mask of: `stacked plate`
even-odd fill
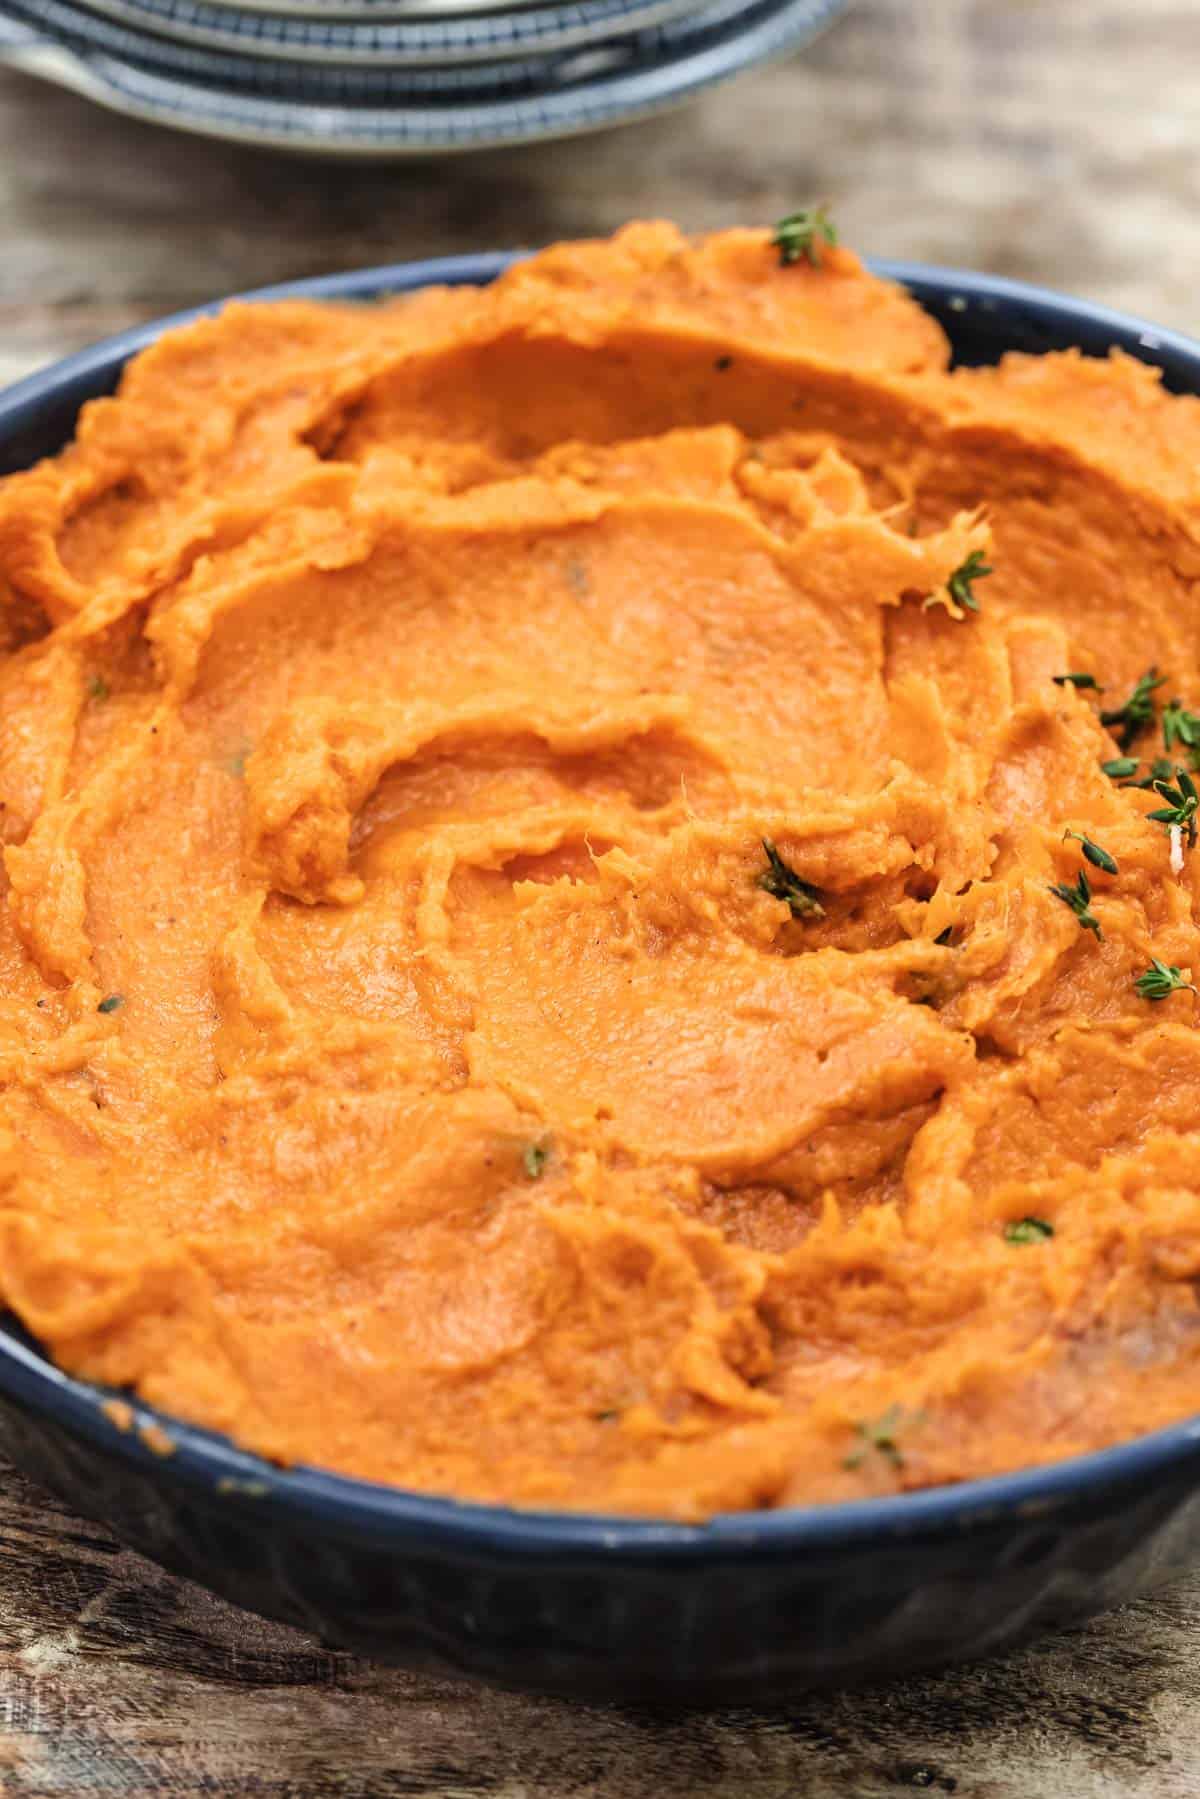
[[[803,47],[848,4],[848,0],[0,0],[0,59],[73,88],[119,111],[206,135],[301,151],[365,158],[483,148],[560,137],[630,120],[672,106],[741,71]]]

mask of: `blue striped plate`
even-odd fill
[[[397,23],[357,22],[287,18],[222,9],[202,0],[21,0],[21,9],[56,35],[85,35],[98,12],[137,33],[251,57],[310,63],[381,66],[491,62],[594,45],[610,37],[670,21],[697,9],[697,0],[554,0],[454,18],[419,18]]]
[[[771,61],[805,46],[844,8],[848,0],[765,0],[748,8],[739,0],[715,0],[692,22],[667,23],[636,34],[620,53],[620,67],[595,70],[591,49],[549,59],[525,94],[465,94],[460,71],[446,71],[460,86],[412,88],[410,77],[397,75],[388,103],[322,101],[229,85],[207,57],[176,48],[176,54],[197,56],[185,79],[145,59],[147,39],[136,45],[142,54],[121,54],[48,30],[45,10],[0,0],[0,59],[72,88],[115,110],[196,134],[300,152],[369,159],[482,149],[554,139],[620,124],[679,105],[743,70]]]

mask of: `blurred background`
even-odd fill
[[[856,0],[800,53],[716,86],[673,113],[564,141],[389,163],[336,162],[186,135],[113,113],[16,68],[0,68],[0,379],[11,379],[66,351],[123,326],[239,288],[391,260],[605,232],[633,216],[671,216],[691,230],[773,219],[811,197],[830,199],[845,241],[868,252],[966,265],[1043,282],[1200,331],[1195,272],[1200,251],[1200,163],[1195,150],[1200,7],[1184,0]]]

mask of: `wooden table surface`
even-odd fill
[[[1190,0],[865,0],[797,62],[747,78],[666,119],[561,146],[468,159],[359,169],[291,160],[172,136],[109,116],[67,94],[0,72],[0,380],[120,327],[236,288],[400,258],[602,232],[635,215],[671,215],[692,229],[771,219],[807,197],[829,196],[849,242],[875,252],[959,263],[1037,280],[1200,329],[1200,162],[1195,151],[1200,12]],[[0,1468],[0,1793],[7,1799],[96,1795],[383,1796],[514,1799],[879,1799],[918,1790],[976,1799],[1192,1799],[1200,1789],[1194,1694],[1200,1671],[1200,1578],[1006,1660],[860,1694],[801,1698],[784,1712],[718,1714],[677,1722],[491,1694],[464,1684],[391,1672],[255,1619],[159,1572]]]

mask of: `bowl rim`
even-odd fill
[[[49,1361],[33,1343],[0,1325],[0,1395],[131,1465],[220,1495],[232,1504],[269,1505],[355,1537],[413,1540],[442,1551],[516,1554],[524,1558],[631,1558],[672,1567],[727,1557],[785,1557],[801,1552],[986,1532],[1008,1521],[1095,1508],[1116,1489],[1143,1489],[1161,1472],[1191,1460],[1200,1480],[1200,1414],[1101,1450],[986,1478],[843,1502],[720,1514],[697,1524],[651,1516],[541,1509],[489,1504],[392,1486],[303,1464],[282,1468],[240,1448],[226,1436],[185,1422],[121,1391],[78,1379]],[[169,330],[216,313],[232,300],[377,300],[432,285],[485,284],[530,252],[516,249],[406,261],[242,291],[129,328],[42,368],[0,391],[0,445],[44,412],[55,413],[108,390],[123,363]],[[952,310],[1021,311],[1062,335],[1107,339],[1146,361],[1183,372],[1200,392],[1200,341],[1118,310],[1023,281],[921,262],[866,257],[872,271]],[[128,1409],[119,1425],[110,1411],[115,1400]],[[173,1445],[164,1457],[159,1432]]]

